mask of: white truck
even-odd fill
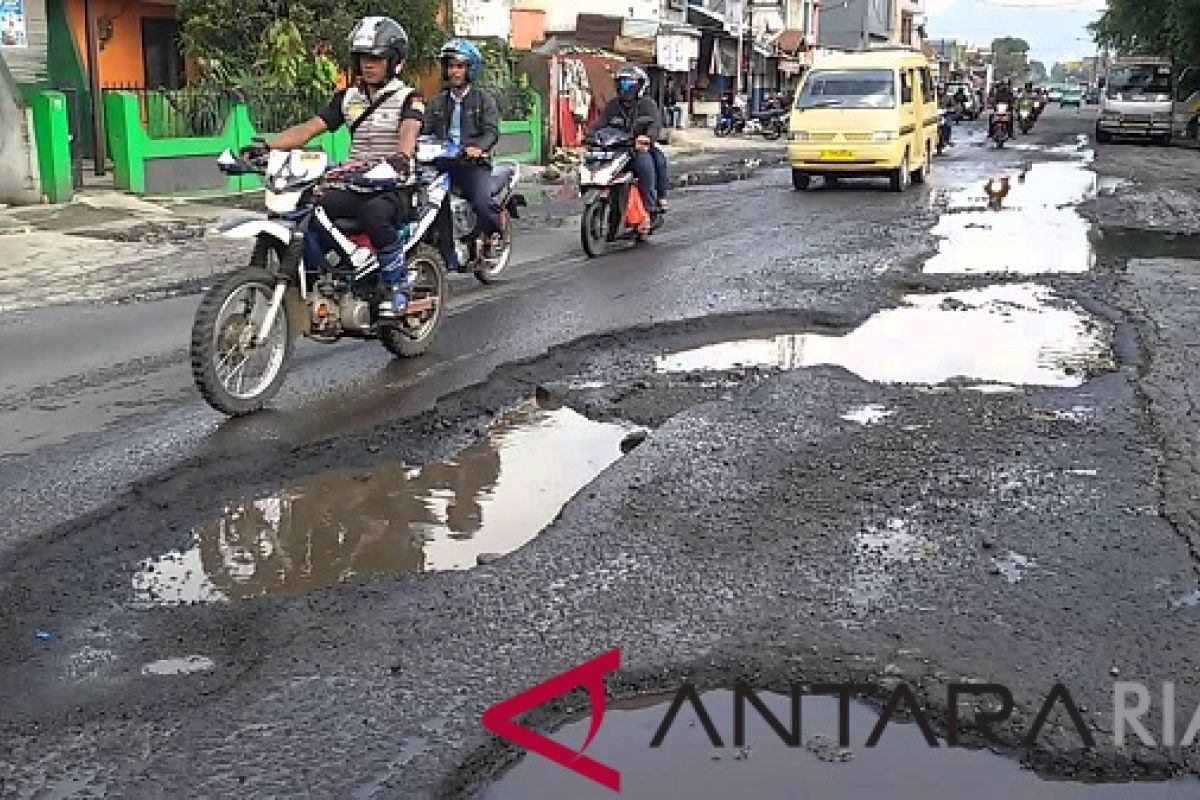
[[[1123,55],[1113,60],[1104,75],[1100,100],[1100,117],[1096,124],[1096,141],[1104,143],[1119,138],[1151,139],[1164,144],[1170,143],[1171,137],[1195,138],[1194,98],[1176,96],[1196,92],[1189,87],[1200,79],[1200,67],[1189,67],[1177,75],[1170,59],[1144,55]]]

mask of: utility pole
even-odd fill
[[[745,0],[737,0],[737,10],[736,14],[737,22],[737,57],[735,88],[735,98],[741,94],[743,78],[742,76],[743,70],[744,26]]]

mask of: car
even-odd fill
[[[795,190],[808,190],[812,177],[820,177],[828,184],[843,178],[877,176],[888,177],[892,191],[902,192],[912,183],[923,183],[929,173],[937,143],[938,127],[927,122],[938,119],[938,100],[928,61],[921,52],[904,50],[868,50],[826,56],[805,75],[792,111],[788,136],[788,158]]]
[[[1085,94],[1085,102],[1089,105],[1099,105],[1101,97],[1099,88],[1091,87]]]
[[[1063,95],[1063,90],[1058,87],[1053,87],[1048,90],[1048,98],[1050,102],[1055,103],[1061,102]]]
[[[1084,94],[1082,89],[1075,87],[1063,89],[1059,101],[1060,107],[1064,108],[1069,107],[1082,108]]]

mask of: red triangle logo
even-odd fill
[[[620,793],[620,772],[583,754],[600,728],[605,711],[606,694],[603,676],[620,668],[620,648],[615,648],[607,653],[535,686],[486,710],[482,718],[483,725],[490,731],[616,792]],[[587,686],[591,703],[591,723],[588,736],[582,748],[576,751],[516,723],[514,719],[552,699],[563,695],[580,686]]]

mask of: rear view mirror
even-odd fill
[[[217,162],[219,166],[228,167],[236,165],[238,162],[231,150],[227,148],[220,155]]]

